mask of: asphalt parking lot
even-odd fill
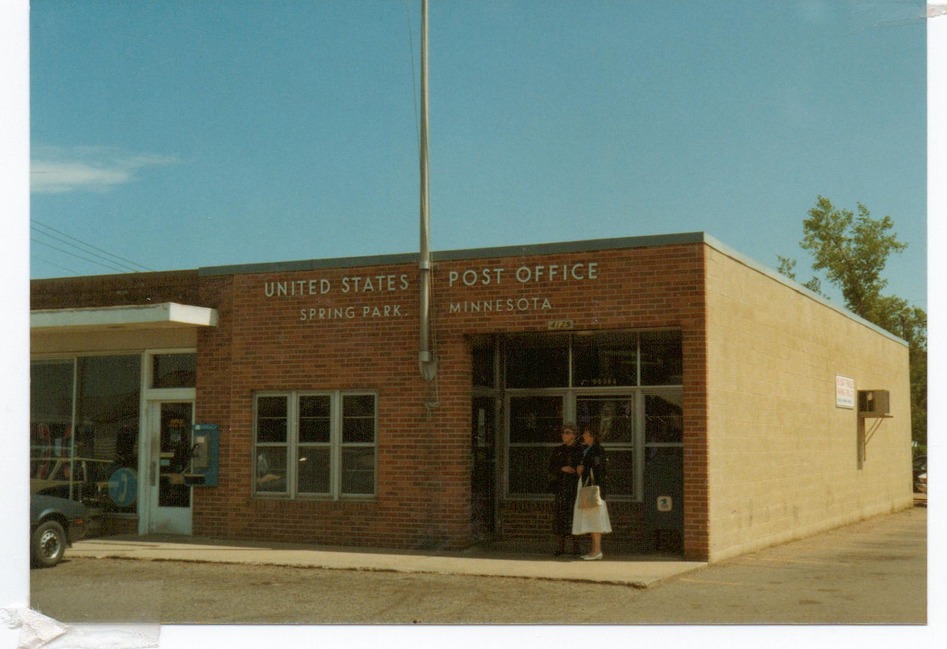
[[[589,564],[543,556],[519,556],[513,560],[542,569],[540,576],[499,576],[430,568],[453,563],[426,563],[425,570],[355,566],[360,554],[348,552],[351,561],[331,566],[279,565],[278,554],[263,548],[242,548],[243,561],[227,563],[203,559],[189,561],[183,556],[140,558],[111,556],[83,541],[54,569],[31,571],[31,608],[65,624],[118,623],[177,625],[188,624],[423,625],[464,624],[510,625],[561,624],[662,625],[924,625],[927,621],[927,509],[917,506],[713,565],[688,567],[646,586],[611,580],[583,580],[569,575]],[[490,558],[451,555],[448,559],[476,563]],[[621,561],[595,563],[618,572]]]

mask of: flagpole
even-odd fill
[[[432,381],[437,375],[437,362],[431,346],[430,336],[431,280],[432,265],[429,245],[430,231],[429,167],[428,152],[428,0],[421,0],[421,83],[420,148],[420,262],[419,266],[420,288],[420,328],[419,363],[421,375],[425,381]]]

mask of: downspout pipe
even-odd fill
[[[420,297],[419,365],[422,378],[426,381],[432,381],[437,376],[437,361],[431,346],[430,324],[431,302],[431,283],[432,265],[429,240],[430,236],[429,160],[428,153],[428,0],[421,0],[421,85],[420,148],[420,261],[419,265]]]

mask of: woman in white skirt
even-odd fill
[[[580,486],[592,483],[598,485],[602,500],[598,506],[590,508],[579,508],[577,497],[574,509],[572,535],[591,534],[592,546],[588,554],[581,557],[585,560],[601,560],[603,556],[601,545],[602,534],[612,533],[605,497],[607,473],[605,452],[601,445],[601,433],[586,425],[583,431],[583,441],[585,445],[581,464],[576,469],[580,477]]]

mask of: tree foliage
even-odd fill
[[[912,410],[912,438],[920,444],[926,444],[927,342],[927,315],[924,310],[911,306],[905,299],[881,293],[888,285],[883,273],[890,255],[902,253],[908,245],[899,241],[894,231],[894,223],[890,216],[875,220],[863,204],[857,203],[857,215],[851,211],[837,209],[828,198],[820,196],[803,223],[804,236],[799,246],[811,254],[813,271],[823,271],[826,280],[841,292],[846,308],[868,321],[904,339],[909,345]],[[798,263],[795,259],[779,256],[779,272],[796,281],[795,269]],[[822,279],[815,276],[802,285],[822,296]]]

